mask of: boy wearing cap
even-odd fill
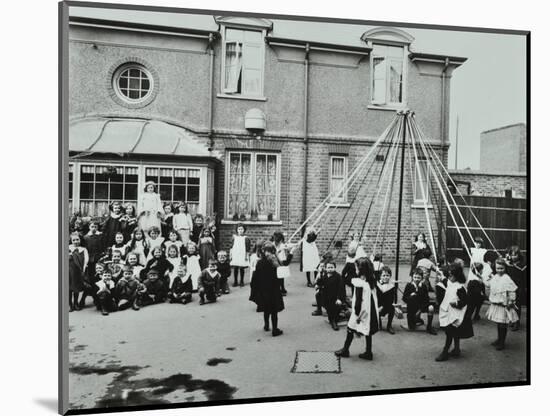
[[[217,269],[217,261],[210,258],[208,268],[202,271],[199,277],[198,282],[198,291],[200,299],[200,305],[206,304],[205,298],[210,302],[216,302],[216,299],[219,288],[220,275]]]
[[[165,301],[167,297],[167,289],[163,281],[159,277],[159,273],[157,269],[153,268],[147,272],[147,276],[143,283],[144,289],[142,293],[140,293],[139,300],[140,298],[139,305],[144,306],[153,304],[157,303],[161,303]]]

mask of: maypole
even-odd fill
[[[408,115],[408,110],[401,113],[403,118],[402,121],[402,146],[401,159],[400,174],[399,197],[398,207],[397,232],[396,254],[395,277],[395,295],[394,302],[397,302],[398,285],[399,277],[399,269],[400,247],[401,221],[402,211],[403,193],[404,171],[405,150],[406,144],[406,122]]]

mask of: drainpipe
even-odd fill
[[[308,161],[308,110],[309,72],[309,58],[310,46],[307,42],[305,46],[304,71],[304,127],[303,125],[304,133],[304,144],[305,148],[304,165],[304,173],[303,182],[304,188],[302,208],[302,223],[307,219],[307,193]]]
[[[214,72],[214,44],[215,38],[213,33],[210,33],[208,37],[208,53],[210,57],[210,63],[209,86],[209,128],[208,133],[209,143],[208,147],[209,151],[212,151],[214,146],[213,131],[213,94]]]
[[[446,113],[448,109],[446,104],[447,98],[447,71],[450,62],[448,57],[446,57],[441,77],[442,81],[442,92],[441,115],[441,132],[440,130],[441,139],[440,160],[443,161],[444,159],[444,147],[446,143],[447,121],[447,117]],[[438,235],[438,243],[440,248],[443,252],[438,254],[446,256],[446,236],[444,236],[442,230],[439,230]],[[441,198],[439,200],[439,212],[443,214],[443,202]]]

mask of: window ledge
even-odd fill
[[[348,208],[352,205],[349,203],[345,203],[343,202],[339,203],[333,202],[335,203],[326,203],[325,206],[331,207],[344,208]]]
[[[222,98],[235,99],[242,100],[261,101],[267,101],[267,98],[262,96],[250,96],[236,95],[219,93],[217,96],[218,98]]]
[[[423,203],[421,202],[416,202],[412,204],[411,203],[411,208],[416,209],[424,209],[425,207]],[[427,208],[429,209],[433,209],[433,205],[431,204],[427,204]]]
[[[366,107],[369,109],[387,111],[396,111],[403,110],[407,108],[405,105],[387,104],[378,104],[380,105],[374,104],[370,104]]]
[[[224,219],[222,219],[221,222],[222,225],[235,225],[239,224],[248,225],[272,226],[275,226],[282,225],[282,221],[281,220],[265,221],[260,220],[256,221],[249,220],[239,221]]]

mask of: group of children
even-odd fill
[[[115,202],[110,205],[110,215],[103,222],[92,220],[85,222],[76,216],[70,224],[69,265],[69,311],[79,310],[84,307],[87,297],[92,297],[95,305],[103,314],[131,307],[136,310],[145,305],[167,301],[185,304],[192,300],[192,293],[198,293],[201,304],[215,301],[218,296],[229,293],[229,280],[233,268],[234,276],[234,286],[244,286],[245,269],[254,263],[250,239],[245,235],[246,227],[240,223],[236,228],[230,252],[216,249],[216,226],[214,222],[205,223],[204,218],[199,214],[192,218],[185,203],[163,205],[163,214],[152,216],[144,211],[136,217],[134,205]],[[155,192],[148,192],[150,199],[155,203]]]
[[[261,244],[253,248],[243,223],[236,226],[229,253],[223,250],[216,251],[216,223],[206,223],[200,214],[192,218],[185,203],[162,205],[163,212],[147,211],[147,204],[160,206],[150,183],[146,187],[149,200],[138,204],[143,211],[138,217],[132,204],[111,203],[109,217],[100,224],[94,220],[86,224],[78,219],[71,224],[69,252],[69,303],[71,311],[83,308],[88,296],[92,297],[96,306],[105,316],[111,312],[130,308],[137,310],[146,305],[163,302],[186,304],[192,301],[194,293],[198,293],[200,303],[215,302],[220,295],[229,293],[229,280],[233,270],[235,286],[244,286],[245,269],[250,268],[252,274],[259,257]],[[518,246],[512,246],[504,259],[494,251],[483,249],[483,239],[476,238],[475,247],[467,248],[471,263],[468,278],[464,274],[462,261],[456,260],[449,264],[436,265],[431,261],[432,253],[424,234],[420,233],[413,242],[410,280],[405,286],[402,296],[406,309],[406,330],[413,331],[424,324],[428,333],[438,334],[433,325],[434,314],[439,311],[439,327],[445,329],[446,339],[443,350],[436,360],[441,361],[460,354],[460,339],[473,336],[472,321],[479,320],[481,307],[486,299],[491,303],[486,316],[498,324],[498,337],[494,344],[497,349],[503,349],[508,326],[515,330],[519,329],[519,317],[526,294],[526,266]],[[298,244],[286,244],[283,232],[275,232],[271,238],[277,263],[276,272],[280,293],[286,296],[285,279],[291,276],[289,265],[296,249],[300,247],[301,271],[306,274],[307,286],[315,288],[315,309],[311,314],[320,316],[325,308],[331,328],[339,331],[338,320],[348,319],[346,343],[337,354],[346,358],[354,334],[366,335],[367,348],[361,358],[372,359],[372,335],[382,328],[382,317],[387,316],[386,331],[394,335],[393,318],[402,315],[402,309],[397,302],[398,285],[392,279],[392,270],[383,264],[379,254],[368,257],[358,232],[352,235],[342,273],[338,273],[336,263],[330,256],[321,258],[316,244],[317,232],[308,228]],[[346,288],[351,290],[351,298],[346,297]],[[426,313],[426,323],[421,317]],[[448,352],[453,342],[454,350]]]

